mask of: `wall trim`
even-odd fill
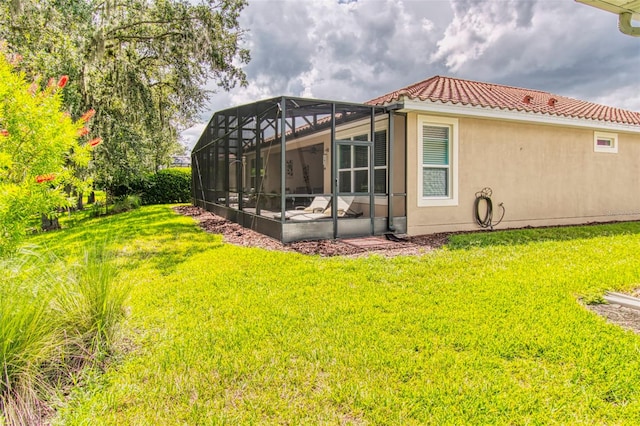
[[[636,125],[597,120],[558,116],[548,114],[525,111],[510,110],[469,105],[444,103],[440,101],[435,101],[427,100],[423,101],[405,100],[404,107],[400,112],[408,112],[431,113],[463,116],[487,118],[501,120],[574,127],[581,128],[586,128],[595,130],[616,131],[640,134],[640,126]]]

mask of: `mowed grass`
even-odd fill
[[[596,299],[607,289],[624,290],[640,286],[640,224],[632,223],[549,230],[527,230],[454,236],[449,247],[418,257],[322,258],[231,246],[199,230],[192,219],[175,215],[167,206],[155,206],[112,217],[89,220],[72,229],[35,236],[31,241],[56,252],[111,235],[123,278],[131,282],[130,315],[124,326],[127,351],[115,359],[104,375],[88,379],[71,394],[70,402],[54,422],[61,424],[465,424],[640,424],[640,337],[608,323],[582,306],[579,298]]]

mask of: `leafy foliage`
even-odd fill
[[[120,213],[136,209],[140,207],[142,203],[140,196],[132,194],[128,195],[124,195],[120,197],[116,197],[113,207],[111,209],[111,213]]]
[[[41,405],[42,391],[49,388],[46,379],[46,372],[41,368],[47,361],[56,356],[56,344],[59,334],[49,316],[49,307],[52,292],[47,282],[40,282],[39,277],[43,275],[34,270],[34,262],[22,261],[0,261],[3,273],[0,277],[0,364],[2,370],[0,382],[0,407],[3,419],[13,424],[37,424],[45,411]]]
[[[140,202],[145,205],[156,204],[184,203],[191,201],[191,169],[187,168],[170,168],[161,170],[156,173],[148,173],[140,177],[126,185],[122,185],[115,188],[112,193],[115,197],[116,202],[124,199],[128,196],[135,195],[140,197]]]
[[[57,83],[48,85],[43,91],[25,81],[24,74],[15,72],[0,45],[0,255],[13,250],[25,233],[29,218],[36,214],[48,214],[58,207],[68,204],[67,196],[64,190],[65,185],[83,186],[83,182],[77,179],[73,169],[76,165],[87,166],[90,146],[78,144],[78,132],[84,123],[80,121],[75,122],[61,111],[62,101]]]
[[[143,204],[156,204],[183,203],[191,201],[191,169],[176,168],[174,169],[165,169],[161,170],[157,173],[149,175],[145,181],[143,190],[141,194]]]
[[[34,75],[69,75],[72,83],[64,100],[72,113],[78,115],[90,108],[97,110],[94,132],[104,138],[104,144],[96,149],[95,166],[86,172],[95,174],[97,183],[110,189],[120,185],[127,185],[145,172],[156,171],[162,166],[168,164],[170,156],[183,149],[177,142],[178,130],[193,121],[211,93],[202,87],[212,81],[225,90],[246,81],[240,66],[249,60],[249,52],[239,47],[244,32],[238,28],[238,15],[246,4],[244,0],[206,0],[195,4],[186,0],[138,0],[119,2],[114,0],[98,1],[17,0],[0,3],[0,38],[8,40],[10,48],[24,53],[23,67]]]

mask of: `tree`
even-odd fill
[[[58,80],[50,80],[45,89],[40,91],[37,84],[27,82],[23,73],[17,73],[5,55],[4,47],[0,43],[0,256],[11,251],[25,234],[30,220],[35,215],[49,212],[68,203],[64,187],[68,185],[82,186],[72,171],[75,165],[86,166],[89,160],[89,150],[97,141],[80,145],[78,139],[85,120],[73,121],[68,114],[63,113],[60,91],[65,85],[68,78],[64,76]],[[14,64],[18,60],[14,54]]]
[[[245,76],[240,66],[249,60],[248,51],[240,47],[243,33],[238,24],[239,14],[246,4],[244,0],[204,0],[197,6],[186,0],[131,0],[123,2],[112,0],[43,0],[13,0],[0,4],[0,38],[7,39],[11,48],[25,52],[24,69],[51,75],[68,74],[75,82],[65,94],[65,103],[72,114],[78,114],[91,107],[97,111],[94,128],[104,139],[104,143],[96,152],[93,173],[107,187],[125,185],[144,172],[156,170],[169,162],[170,156],[180,148],[176,137],[180,129],[191,124],[212,93],[203,88],[208,81],[215,81],[221,89],[228,90],[238,83],[245,84]]]

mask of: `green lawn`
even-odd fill
[[[203,234],[190,218],[177,216],[167,206],[155,206],[116,216],[84,221],[72,229],[35,236],[29,241],[61,254],[99,238],[111,238],[123,279],[133,284],[124,331],[127,353],[118,355],[102,377],[90,377],[72,393],[69,405],[60,412],[58,424],[133,424],[137,425],[214,424],[640,424],[640,337],[608,323],[579,304],[579,298],[597,299],[606,289],[627,290],[640,284],[640,223],[473,234],[454,237],[449,247],[420,257],[321,258],[223,245],[219,236]]]

